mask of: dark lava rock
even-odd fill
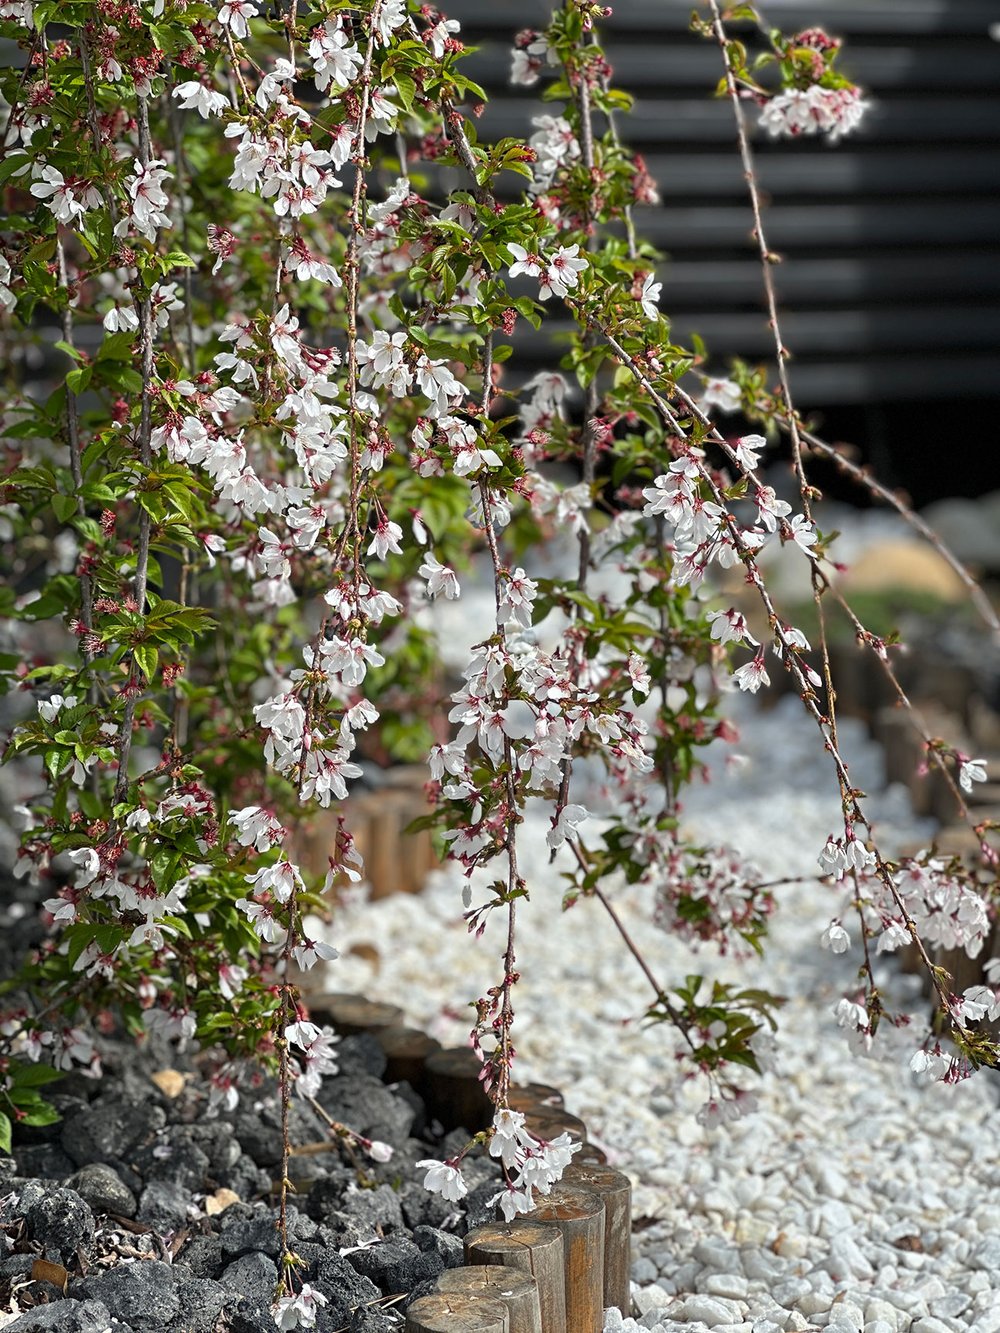
[[[28,1210],[26,1220],[29,1235],[41,1245],[47,1257],[57,1256],[61,1262],[68,1263],[79,1249],[86,1252],[92,1244],[95,1236],[95,1221],[91,1209],[73,1189],[58,1188],[49,1191]]]
[[[234,1138],[230,1125],[221,1120],[205,1121],[185,1127],[191,1142],[198,1146],[208,1159],[209,1169],[214,1177],[232,1169],[241,1160],[242,1154],[238,1141]]]
[[[236,1306],[228,1311],[229,1329],[231,1333],[274,1333],[275,1323],[270,1307],[270,1301],[256,1301],[251,1298],[242,1298]]]
[[[383,1185],[374,1190],[356,1190],[346,1195],[341,1202],[339,1213],[366,1235],[377,1234],[400,1229],[403,1224],[399,1197],[390,1186]]]
[[[62,1130],[62,1122],[68,1117],[87,1107],[88,1103],[86,1098],[49,1088],[45,1094],[45,1098],[59,1114],[60,1119],[46,1125],[30,1126],[23,1124],[16,1125],[14,1129],[14,1139],[16,1144],[34,1144],[59,1141]]]
[[[15,1147],[13,1151],[17,1171],[20,1176],[31,1178],[64,1179],[74,1171],[74,1164],[57,1143],[44,1142],[36,1144],[22,1144]]]
[[[111,1312],[101,1301],[89,1300],[82,1301],[66,1299],[39,1306],[5,1326],[5,1333],[108,1333],[113,1328],[115,1333],[132,1333],[128,1327],[118,1322],[113,1323]]]
[[[369,1033],[362,1033],[345,1037],[337,1044],[336,1053],[339,1074],[343,1076],[357,1074],[367,1074],[379,1079],[383,1078],[387,1065],[387,1058],[376,1038]]]
[[[12,1254],[0,1259],[0,1279],[11,1279],[30,1274],[34,1260],[37,1256],[29,1254]]]
[[[191,1279],[181,1284],[178,1289],[180,1313],[173,1326],[175,1333],[214,1333],[219,1316],[231,1297],[231,1293],[219,1282],[202,1279]]]
[[[222,1216],[220,1236],[224,1259],[234,1259],[257,1250],[276,1259],[280,1256],[281,1248],[277,1227],[277,1215],[268,1207],[234,1204],[229,1207]]]
[[[270,1167],[279,1165],[282,1158],[282,1137],[280,1123],[276,1116],[248,1110],[239,1110],[234,1117],[233,1130],[241,1149],[260,1167]]]
[[[373,1246],[351,1252],[346,1258],[355,1270],[378,1285],[383,1294],[390,1295],[409,1291],[419,1282],[435,1278],[445,1267],[443,1258],[434,1251],[426,1252],[405,1237],[395,1237]]]
[[[194,1142],[187,1126],[173,1126],[164,1134],[160,1135],[155,1143],[147,1144],[136,1153],[134,1166],[147,1181],[163,1180],[189,1191],[202,1192],[210,1171],[210,1161],[205,1152]]]
[[[462,1241],[457,1235],[429,1226],[417,1226],[413,1231],[413,1241],[424,1253],[436,1253],[441,1259],[445,1268],[463,1267],[464,1263],[464,1246]]]
[[[241,1154],[233,1166],[225,1170],[221,1170],[216,1173],[216,1178],[219,1185],[231,1190],[243,1199],[250,1200],[267,1194],[271,1187],[271,1178],[268,1172],[258,1166],[250,1156]],[[240,1146],[233,1140],[238,1151]]]
[[[498,1217],[498,1205],[489,1203],[500,1190],[496,1181],[490,1180],[469,1191],[464,1200],[465,1212],[460,1229],[461,1235],[478,1226],[495,1222]]]
[[[52,1187],[35,1180],[19,1180],[15,1178],[6,1184],[5,1188],[15,1191],[0,1198],[0,1222],[6,1224],[18,1221],[37,1203],[43,1199]]]
[[[320,1090],[318,1099],[325,1110],[334,1118],[367,1137],[395,1144],[408,1136],[415,1118],[415,1110],[372,1075],[355,1074],[325,1080]]]
[[[455,1206],[438,1195],[425,1190],[416,1180],[404,1183],[399,1193],[401,1211],[406,1225],[412,1229],[422,1226],[439,1227],[455,1212]]]
[[[213,1233],[205,1235],[195,1235],[186,1244],[178,1256],[178,1262],[185,1265],[190,1271],[192,1276],[209,1278],[215,1277],[224,1264],[221,1238]]]
[[[181,1229],[187,1221],[188,1211],[193,1202],[192,1194],[180,1185],[166,1180],[156,1180],[147,1186],[140,1197],[137,1213],[138,1219],[160,1233],[175,1232]]]
[[[135,1333],[162,1333],[172,1325],[181,1312],[181,1303],[172,1269],[161,1261],[139,1261],[129,1264],[121,1264],[99,1275],[89,1276],[73,1285],[82,1293],[104,1303],[112,1315],[131,1325]]]
[[[113,1168],[103,1163],[93,1163],[82,1168],[67,1180],[67,1187],[74,1189],[95,1213],[116,1215],[131,1218],[135,1216],[137,1204],[135,1196]]]
[[[71,1116],[64,1122],[60,1138],[63,1149],[78,1167],[119,1157],[129,1157],[135,1149],[153,1140],[157,1132],[166,1125],[166,1116],[163,1108],[150,1100],[140,1103],[111,1096],[101,1096],[85,1109]]]
[[[399,1323],[391,1315],[376,1309],[360,1309],[355,1312],[349,1327],[349,1333],[399,1333]]]
[[[305,1208],[309,1215],[318,1221],[323,1221],[332,1213],[338,1209],[350,1187],[355,1183],[355,1173],[345,1166],[340,1166],[321,1179],[313,1183],[305,1200]]]
[[[225,1287],[243,1297],[258,1301],[270,1301],[276,1286],[278,1277],[278,1268],[272,1258],[261,1252],[250,1252],[229,1264],[222,1273],[220,1280]]]
[[[381,1293],[373,1283],[355,1270],[346,1258],[334,1253],[325,1253],[314,1262],[310,1264],[306,1280],[326,1297],[328,1302],[324,1312],[330,1327],[336,1329],[349,1325],[354,1311],[358,1308],[379,1300]]]

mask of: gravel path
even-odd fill
[[[658,975],[670,981],[693,971],[765,986],[786,995],[775,1070],[758,1081],[759,1111],[732,1126],[706,1131],[695,1119],[705,1088],[675,1079],[672,1038],[665,1029],[639,1030],[648,987],[595,903],[584,901],[560,918],[558,866],[549,867],[542,817],[526,823],[520,861],[531,869],[532,900],[521,912],[518,991],[519,1077],[554,1083],[635,1185],[634,1298],[638,1321],[609,1312],[607,1330],[651,1329],[658,1333],[759,1333],[826,1328],[842,1333],[994,1333],[1000,1330],[1000,1167],[995,1149],[996,1091],[987,1072],[958,1087],[918,1086],[906,1063],[927,1029],[916,983],[883,963],[886,992],[915,1013],[911,1027],[879,1035],[872,1058],[853,1057],[831,1013],[856,980],[857,954],[825,954],[817,941],[831,917],[846,910],[838,892],[813,883],[782,890],[767,961],[741,964],[699,955],[651,928],[646,894],[618,886],[614,899]],[[467,936],[461,918],[461,876],[446,868],[419,898],[399,896],[372,904],[348,904],[330,936],[343,953],[327,978],[336,989],[366,990],[403,1005],[411,1018],[448,1042],[462,1042],[470,1025],[467,1005],[500,977],[501,921],[493,920],[478,943]],[[688,794],[686,826],[702,840],[723,839],[756,862],[766,878],[813,873],[816,855],[838,819],[834,780],[796,699],[784,699],[772,713],[742,716],[744,765],[715,758],[715,781]],[[928,835],[912,817],[902,789],[892,789],[872,801],[886,849]],[[857,726],[841,731],[855,781],[872,793],[881,785],[878,753]],[[361,943],[377,948],[378,964],[348,951]]]

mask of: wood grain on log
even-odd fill
[[[538,1109],[562,1108],[564,1104],[563,1094],[557,1089],[541,1083],[532,1083],[524,1085],[514,1084],[509,1088],[508,1104],[511,1109],[526,1113]]]
[[[426,1060],[426,1069],[429,1111],[432,1117],[438,1119],[447,1132],[460,1126],[474,1134],[492,1122],[493,1107],[480,1081],[482,1063],[470,1047],[446,1048],[434,1053]]]
[[[567,1133],[571,1141],[582,1144],[587,1138],[587,1126],[583,1120],[562,1109],[553,1107],[539,1107],[525,1112],[525,1126],[535,1137],[549,1141],[556,1138],[563,1133]]]
[[[419,1298],[408,1309],[404,1333],[511,1333],[507,1309],[502,1302],[473,1295],[438,1292]]]
[[[365,996],[343,992],[330,992],[309,997],[308,1003],[311,1016],[316,1020],[329,1022],[341,1036],[354,1035],[365,1032],[374,1032],[392,1026],[401,1024],[404,1016],[402,1009],[397,1006],[368,1000]]]
[[[450,1294],[457,1293],[479,1295],[500,1301],[507,1307],[510,1333],[543,1333],[539,1293],[537,1283],[532,1275],[506,1266],[478,1264],[470,1266],[445,1270],[438,1278],[438,1290]]]
[[[383,1078],[386,1083],[406,1082],[422,1095],[426,1084],[426,1062],[429,1056],[442,1049],[439,1042],[420,1030],[399,1025],[393,1025],[373,1033],[386,1056],[387,1063]]]
[[[551,1223],[559,1227],[563,1235],[567,1333],[601,1333],[603,1326],[604,1254],[605,1209],[600,1197],[592,1193],[559,1183],[553,1186],[549,1195],[538,1198],[532,1216],[540,1223]]]
[[[466,1264],[501,1265],[530,1275],[534,1278],[538,1291],[543,1333],[567,1333],[565,1297],[565,1265],[562,1233],[557,1227],[525,1218],[519,1218],[507,1224],[487,1224],[470,1230],[464,1240]]]
[[[574,1161],[563,1173],[562,1183],[592,1192],[602,1199],[605,1211],[604,1274],[603,1303],[605,1308],[616,1307],[627,1317],[631,1306],[630,1283],[631,1257],[631,1182],[627,1176],[611,1167]]]

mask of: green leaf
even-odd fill
[[[92,370],[90,366],[74,368],[66,375],[66,384],[70,391],[76,394],[82,393],[90,383],[92,376]]]
[[[158,650],[153,644],[144,643],[135,646],[133,650],[133,657],[136,664],[145,677],[147,681],[152,681],[156,671],[158,662]]]
[[[399,99],[405,111],[409,112],[412,108],[416,90],[415,81],[408,75],[399,72],[394,75],[394,81]]]
[[[64,1077],[63,1073],[43,1063],[21,1066],[14,1071],[14,1085],[18,1088],[28,1088],[39,1087]]]
[[[12,1144],[11,1133],[11,1124],[10,1120],[6,1114],[0,1112],[0,1151],[10,1155]]]
[[[77,502],[75,497],[56,493],[52,497],[52,507],[58,521],[63,524],[67,523],[71,517],[77,513]]]

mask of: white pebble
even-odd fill
[[[910,1333],[955,1333],[952,1326],[935,1317],[929,1315],[920,1318],[912,1323]]]
[[[733,1302],[700,1294],[688,1296],[684,1303],[684,1316],[690,1321],[699,1320],[710,1327],[736,1322],[741,1313]]]
[[[704,1282],[704,1291],[710,1295],[724,1297],[737,1300],[744,1299],[748,1293],[749,1285],[746,1277],[738,1274],[728,1273],[710,1275]]]

